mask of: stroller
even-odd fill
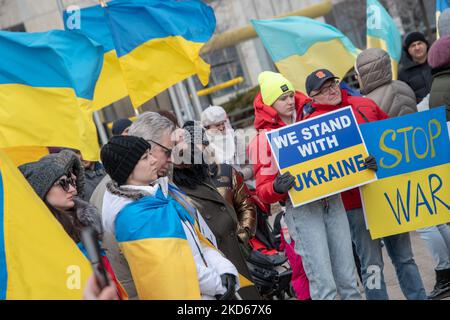
[[[276,237],[268,221],[268,217],[270,214],[270,207],[259,200],[253,190],[249,190],[256,205],[257,217],[257,228],[256,235],[249,242],[252,249],[247,260],[247,264],[252,275],[254,282],[264,300],[271,300],[275,298],[283,300],[289,297],[293,297],[293,292],[290,284],[292,275],[292,271],[286,257],[278,249]]]

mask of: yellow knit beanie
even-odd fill
[[[293,86],[290,81],[285,78],[282,74],[268,71],[264,71],[259,74],[258,79],[259,84],[262,97],[263,103],[269,106],[273,105],[273,104],[279,97],[285,93],[290,91],[294,92],[295,90]]]

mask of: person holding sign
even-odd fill
[[[286,202],[286,210],[285,219],[290,234],[295,242],[295,250],[302,258],[305,271],[310,283],[310,291],[311,299],[315,300],[336,299],[338,293],[342,299],[361,299],[357,286],[356,271],[353,257],[349,226],[344,207],[339,194],[319,200],[294,208],[288,196],[287,192],[294,187],[295,179],[289,172],[280,175],[265,135],[260,133],[251,143],[249,147],[250,158],[254,166],[257,196],[265,203]],[[264,72],[259,75],[260,92],[254,99],[255,117],[255,128],[259,130],[272,130],[301,121],[304,109],[310,107],[311,100],[301,93],[296,91],[291,83],[279,73]]]
[[[365,224],[359,188],[341,193],[349,221],[352,239],[355,244],[357,253],[361,262],[361,271],[367,300],[387,300],[388,296],[383,275],[383,263],[380,239],[372,240]],[[307,93],[314,100],[309,110],[304,109],[304,118],[306,119],[351,105],[358,124],[380,120],[389,118],[372,100],[362,97],[349,96],[345,90],[340,90],[335,76],[329,70],[323,69],[314,72],[309,75],[306,82]],[[384,238],[385,245],[395,267],[402,291],[408,299],[426,299],[426,295],[418,268],[413,258],[409,234],[405,233]],[[372,156],[367,159],[367,167],[376,170],[378,165]]]

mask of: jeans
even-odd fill
[[[349,225],[340,195],[339,194],[326,198],[327,202],[319,200],[293,209],[291,202],[287,200],[285,219],[289,233],[295,242],[295,250],[302,258],[304,268],[309,281],[311,300],[331,300],[336,299],[338,293],[341,299],[362,299],[357,287],[356,270],[353,256]]]
[[[361,262],[361,269],[364,287],[367,300],[389,300],[384,279],[383,270],[384,264],[382,254],[381,239],[372,240],[369,232],[366,228],[363,212],[361,208],[347,211],[347,215],[351,231],[352,239],[356,247],[356,250]],[[408,300],[423,300],[427,299],[426,293],[423,284],[418,268],[414,260],[409,233],[404,233],[383,238],[383,242],[395,268],[402,292]]]
[[[433,257],[438,265],[434,269],[439,270],[450,269],[450,227],[446,224],[443,224],[435,226],[416,230],[425,242]]]

